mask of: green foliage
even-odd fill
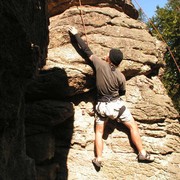
[[[166,63],[165,72],[162,78],[162,82],[163,82],[167,90],[169,95],[172,99],[175,106],[178,111],[180,112],[180,74],[179,70],[180,64],[180,1],[178,0],[169,0],[165,7],[163,8],[156,7],[156,14],[151,19],[152,25],[149,21],[147,24],[152,34],[158,38],[158,39],[162,40],[161,37],[164,39],[172,53],[171,54],[169,50],[165,55],[165,59]],[[156,27],[159,32],[159,33],[155,30],[154,26]]]

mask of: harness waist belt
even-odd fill
[[[121,98],[118,96],[114,97],[110,96],[104,96],[100,98],[98,98],[98,102],[108,102]]]

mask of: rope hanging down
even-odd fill
[[[166,45],[168,49],[168,50],[170,53],[171,57],[172,57],[177,68],[180,73],[180,69],[173,54],[170,48],[162,36],[158,30],[152,22],[148,17],[147,15],[143,10],[139,4],[136,0],[134,0],[139,7],[145,15],[146,17],[153,27],[158,34],[159,36]]]
[[[88,44],[87,36],[85,24],[84,22],[82,9],[81,8],[79,9],[80,11],[80,15],[83,26],[84,31],[86,39],[86,43]],[[81,1],[82,0],[79,0],[79,6],[80,8],[82,6]]]

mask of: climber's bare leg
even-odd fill
[[[96,123],[96,127],[95,131],[96,129],[95,136],[95,147],[96,151],[97,161],[102,161],[103,145],[104,147],[103,136],[104,130],[107,123],[107,119],[106,121],[100,123]]]

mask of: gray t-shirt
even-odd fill
[[[113,97],[119,97],[119,92],[127,90],[125,85],[126,81],[125,77],[118,69],[111,66],[108,62],[104,61],[96,56],[97,55],[92,55],[91,59],[95,68],[96,72],[96,85],[98,93],[98,99],[100,99],[104,96]]]

